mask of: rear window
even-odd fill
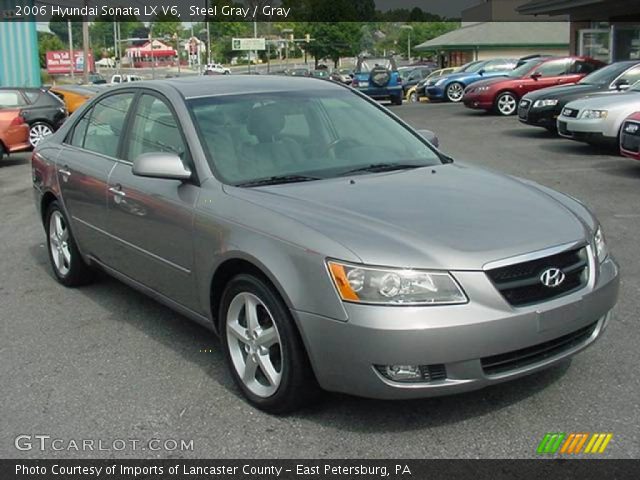
[[[382,58],[384,59],[363,59],[359,65],[359,72],[369,72],[377,67],[381,67],[387,69],[395,70],[395,66],[391,60]]]

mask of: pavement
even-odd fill
[[[638,369],[640,273],[636,244],[640,234],[639,188],[640,162],[549,135],[545,130],[520,125],[516,118],[502,118],[447,104],[415,104],[391,109],[417,128],[429,128],[438,134],[442,149],[454,158],[533,180],[576,197],[591,207],[603,224],[610,247],[622,266],[621,294],[615,319],[601,340],[575,358],[536,375],[468,394],[426,400],[394,402],[369,400],[327,393],[315,407],[281,418],[256,411],[242,400],[224,365],[219,342],[211,333],[113,279],[102,277],[96,284],[78,289],[66,289],[55,282],[48,265],[43,228],[37,218],[31,194],[29,154],[19,154],[0,162],[0,239],[0,383],[1,387],[0,458],[70,458],[492,458],[535,457],[536,446],[547,432],[612,432],[613,438],[603,458],[638,458],[640,454],[640,380]],[[82,440],[93,440],[94,449],[82,448]],[[13,446],[19,434],[29,435],[18,441],[22,451]],[[44,451],[36,435],[45,435]]]

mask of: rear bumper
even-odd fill
[[[357,88],[357,90],[366,95],[372,98],[377,99],[384,99],[395,98],[404,96],[402,86],[392,86],[394,87],[376,88]]]
[[[364,305],[345,304],[349,319],[347,323],[304,312],[295,312],[317,378],[321,386],[328,390],[381,399],[408,399],[442,395],[479,389],[488,385],[520,377],[551,366],[589,346],[601,335],[612,317],[611,311],[617,299],[619,284],[618,267],[610,257],[602,264],[598,278],[591,290],[578,292],[528,308],[499,307],[475,303],[472,299],[467,305],[432,307],[376,307]],[[375,365],[418,365],[446,369],[445,377],[431,382],[399,383],[386,378],[376,369]],[[575,339],[548,354],[507,365],[498,372],[487,366],[498,358],[524,354],[523,349],[539,348],[570,337]],[[456,272],[456,276],[466,285],[475,283],[480,287],[483,281],[489,281],[483,272]]]

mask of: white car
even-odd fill
[[[595,95],[570,102],[565,106],[557,120],[557,128],[560,135],[566,138],[589,143],[600,143],[617,144],[623,122],[629,115],[640,110],[640,80],[624,93],[613,94],[609,93]]]
[[[210,72],[212,72],[226,75],[231,73],[230,69],[226,67],[225,67],[221,64],[214,63],[212,64],[207,64],[205,67],[205,71]]]
[[[138,81],[143,81],[142,77],[138,76],[139,75],[120,74],[116,74],[111,77],[111,82],[109,83],[124,83]]]

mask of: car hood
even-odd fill
[[[640,92],[632,91],[626,91],[628,92],[620,93],[608,92],[596,95],[591,95],[587,97],[570,102],[567,106],[568,107],[580,110],[585,108],[594,109],[612,109],[629,107],[630,108],[640,108]]]
[[[289,217],[353,251],[364,263],[378,265],[459,270],[480,270],[486,263],[587,238],[588,227],[572,210],[541,189],[506,176],[460,164],[451,164],[383,174],[375,174],[293,184],[254,188],[230,188],[228,192],[276,213]]]
[[[477,88],[481,86],[490,86],[499,84],[503,83],[507,83],[521,80],[517,78],[513,78],[506,76],[502,76],[474,82],[472,88]]]
[[[562,85],[545,88],[528,93],[522,97],[534,101],[540,99],[556,99],[563,98],[566,96],[580,96],[601,91],[604,87],[597,85],[577,84]]]

